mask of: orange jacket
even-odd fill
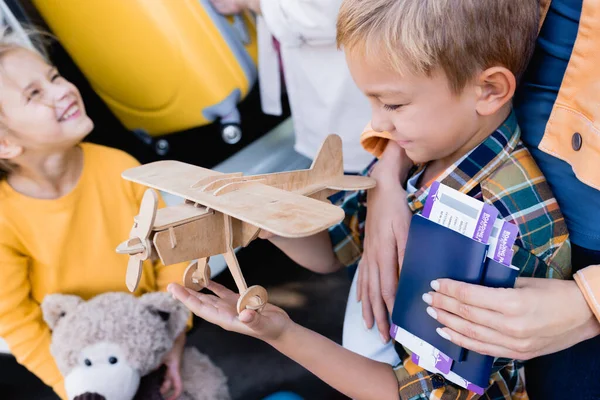
[[[539,149],[570,164],[579,180],[600,191],[600,106],[600,83],[596,69],[600,58],[596,60],[594,55],[600,46],[600,0],[584,0],[577,39],[555,103],[542,140]],[[600,320],[600,265],[586,267],[575,274],[574,278],[596,316]],[[375,132],[368,126],[361,136],[361,143],[365,149],[377,157],[381,155],[390,136],[388,132]],[[541,0],[541,27],[549,8],[551,0]]]
[[[593,56],[600,45],[600,0],[584,0],[578,34],[570,60],[556,101],[551,114],[539,149],[569,163],[579,180],[600,191],[600,106],[600,87],[598,83],[597,62]],[[600,321],[600,266],[591,266],[576,273],[574,277],[595,315]],[[542,0],[542,23],[552,0]]]

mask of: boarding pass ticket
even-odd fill
[[[516,239],[518,231],[516,226],[499,218],[497,209],[491,205],[480,201],[436,181],[431,186],[422,215],[430,220],[478,241],[489,245],[488,257],[510,268],[513,254],[512,247]]]
[[[413,363],[430,372],[442,375],[447,380],[457,385],[480,395],[483,395],[484,389],[472,383],[451,371],[453,360],[433,346],[405,330],[393,324],[392,324],[390,332],[395,341],[401,344],[412,353],[411,359]]]
[[[516,269],[511,264],[513,254],[512,248],[518,233],[517,226],[498,217],[498,211],[491,205],[480,201],[438,182],[433,182],[422,215],[428,219],[480,242],[488,244],[487,256],[508,268]],[[393,338],[399,343],[412,352],[412,362],[433,373],[441,374],[449,381],[480,395],[484,393],[484,389],[473,384],[451,371],[453,360],[433,346],[392,323],[390,332]]]

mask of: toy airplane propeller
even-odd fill
[[[153,189],[146,190],[128,240],[118,245],[117,252],[130,255],[126,277],[128,290],[135,291],[140,281],[143,261],[155,252],[165,265],[194,260],[184,272],[183,284],[190,289],[199,290],[206,286],[211,276],[208,261],[211,256],[222,254],[234,279],[240,295],[237,305],[238,313],[247,308],[261,310],[267,302],[267,291],[259,285],[248,288],[233,249],[246,246],[257,237],[261,229],[286,238],[306,237],[327,229],[343,220],[344,214],[342,209],[329,203],[327,198],[338,191],[352,191],[369,189],[375,186],[375,181],[370,177],[344,175],[342,159],[342,143],[339,136],[331,135],[326,138],[310,169],[259,175],[245,176],[241,173],[226,174],[176,161],[160,161],[129,169],[122,174],[123,178],[185,199],[184,204],[157,209],[158,197]]]

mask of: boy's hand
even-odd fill
[[[176,284],[170,284],[167,288],[174,298],[180,301],[197,316],[224,329],[254,337],[269,342],[276,341],[292,323],[289,316],[281,309],[271,304],[267,304],[260,313],[247,309],[242,311],[238,317],[237,310],[237,303],[239,295],[211,280],[207,288],[218,296],[215,296],[196,292]]]
[[[365,228],[365,239],[363,256],[359,266],[357,288],[358,301],[362,301],[363,319],[370,330],[375,320],[383,340],[389,342],[389,321],[388,314],[392,312],[399,276],[399,267],[402,263],[412,213],[407,204],[407,195],[401,184],[407,175],[412,163],[406,156],[401,148],[394,142],[390,140],[380,160],[375,166],[371,174],[377,181],[377,186],[368,192],[367,216]]]

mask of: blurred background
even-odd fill
[[[311,161],[294,151],[293,127],[290,120],[289,107],[284,92],[282,116],[269,116],[262,112],[256,72],[256,29],[251,14],[227,18],[215,15],[205,1],[172,0],[168,1],[108,0],[3,0],[1,4],[3,25],[16,29],[33,26],[46,30],[55,37],[48,44],[48,56],[63,75],[80,89],[89,115],[95,123],[95,129],[86,140],[126,151],[143,163],[164,159],[173,159],[225,172],[264,173],[309,167]],[[269,243],[257,240],[237,253],[248,285],[260,284],[269,291],[270,301],[286,309],[294,320],[341,343],[342,323],[349,282],[346,270],[326,277],[316,275],[298,267]],[[227,374],[233,399],[259,399],[278,390],[292,390],[307,399],[345,399],[305,370],[260,341],[227,332],[209,324],[199,322],[200,327],[189,341],[211,357]],[[16,362],[0,338],[0,391],[3,399],[57,399],[49,388]],[[215,280],[235,290],[233,279],[221,261],[210,259]],[[160,26],[156,15],[169,11],[172,21],[182,20],[181,25]],[[160,49],[178,42],[179,48]],[[202,26],[209,20],[215,24],[211,27]]]

